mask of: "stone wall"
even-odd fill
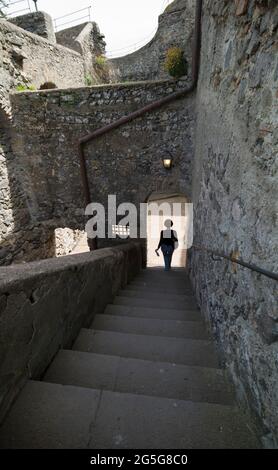
[[[46,40],[28,32],[6,21],[0,21],[0,52],[1,56],[0,69],[0,264],[9,264],[12,260],[23,261],[29,261],[50,256],[54,254],[53,231],[58,222],[37,223],[36,219],[30,215],[28,198],[21,185],[19,175],[21,170],[21,166],[12,151],[10,137],[12,126],[12,116],[9,93],[15,90],[18,85],[38,87],[46,81],[53,81],[58,87],[80,85],[84,84],[84,69],[83,58],[77,53],[60,46],[55,46]],[[25,150],[28,154],[29,145],[27,141]]]
[[[65,47],[72,49],[81,54],[82,50],[82,46],[78,40],[78,38],[82,31],[86,28],[88,24],[90,24],[91,23],[88,22],[84,23],[61,30],[56,33],[56,37],[57,43]]]
[[[12,266],[1,269],[0,278],[0,423],[4,417],[14,399],[29,378],[39,379],[42,375],[60,348],[70,348],[82,327],[89,327],[96,313],[102,312],[108,303],[112,301],[118,290],[125,286],[141,270],[144,257],[141,245],[137,243],[130,243],[123,246],[84,255],[77,255],[32,263],[22,266]]]
[[[95,84],[102,83],[107,80],[107,78],[96,62],[97,57],[105,55],[105,48],[106,44],[104,40],[104,37],[100,32],[98,25],[94,22],[88,22],[86,23],[63,30],[56,33],[57,42],[62,45],[78,52],[83,55],[86,78],[89,84]]]
[[[56,33],[56,37],[58,44],[76,51],[82,54],[84,47],[84,41],[90,40],[90,45],[93,55],[101,55],[105,53],[105,48],[106,44],[104,40],[104,36],[100,32],[98,25],[94,22],[86,22],[73,27],[62,30]]]
[[[38,222],[56,220],[60,227],[67,227],[73,229],[84,229],[84,196],[81,183],[79,159],[77,149],[78,138],[157,99],[165,96],[185,86],[185,82],[163,81],[63,90],[57,90],[16,94],[12,95],[12,101],[16,130],[13,137],[13,147],[20,169],[19,180],[28,201],[29,212],[32,218]],[[176,101],[159,111],[144,116],[88,145],[85,150],[92,197],[94,202],[102,202],[106,208],[108,194],[117,194],[117,203],[126,202],[136,203],[137,207],[154,191],[175,192],[191,196],[191,169],[193,149],[194,109],[194,95],[184,99]],[[171,171],[163,169],[162,159],[168,149],[174,154],[174,165]]]
[[[147,45],[135,52],[122,57],[108,60],[108,64],[110,71],[110,82],[118,82],[142,80],[151,80],[164,79],[169,77],[167,72],[165,71],[164,66],[167,50],[172,47],[180,47],[184,50],[184,54],[187,61],[190,75],[192,52],[192,41],[194,25],[195,11],[195,0],[176,0],[168,6],[163,14],[159,18],[159,24],[157,32],[154,37]]]
[[[55,232],[55,256],[57,257],[62,256],[66,256],[71,253],[75,249],[77,245],[84,237],[86,231],[74,230],[70,229],[66,227],[64,228],[56,228],[54,234]]]
[[[51,221],[36,224],[31,218],[28,208],[28,201],[18,178],[19,165],[17,163],[11,147],[11,125],[5,113],[0,108],[0,265],[9,264],[14,260],[21,261],[30,261],[42,257],[48,257],[54,255],[53,234]]]
[[[56,40],[52,18],[47,13],[39,11],[41,12],[34,12],[14,17],[15,18],[9,18],[9,22],[10,22],[23,29],[32,33],[40,36],[55,44]]]
[[[215,2],[211,0],[204,0],[201,68],[197,99],[197,127],[193,185],[193,201],[195,209],[195,244],[229,253],[233,251],[246,261],[277,273],[277,154],[278,148],[277,119],[277,92],[278,78],[277,45],[278,8],[277,1]],[[278,334],[277,283],[244,268],[235,266],[224,260],[216,262],[208,255],[195,251],[191,255],[191,276],[200,306],[210,324],[220,350],[234,381],[240,400],[249,406],[263,424],[266,446],[278,446]]]
[[[0,106],[3,107],[9,104],[9,93],[15,90],[18,85],[32,85],[37,88],[47,81],[51,81],[55,83],[57,87],[83,86],[84,82],[84,66],[82,56],[76,52],[65,48],[59,45],[54,45],[45,39],[24,30],[6,21],[0,20],[0,48],[2,59],[0,66]]]

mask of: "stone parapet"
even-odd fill
[[[0,269],[0,355],[1,359],[0,372],[0,422],[28,378],[39,379],[42,375],[60,348],[70,348],[82,327],[89,327],[95,315],[103,311],[107,304],[111,302],[119,290],[132,280],[135,275],[139,273],[143,265],[143,249],[141,243],[128,243],[122,246],[97,251],[93,253],[76,255],[31,263],[27,265],[13,266]]]

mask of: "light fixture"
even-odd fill
[[[168,153],[168,156],[164,156],[163,159],[163,165],[165,169],[171,169],[171,168],[173,164],[173,156],[170,151],[166,150],[166,153]]]
[[[33,0],[33,3],[34,1],[36,11],[38,12],[37,1],[39,0]]]

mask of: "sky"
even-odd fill
[[[71,0],[38,0],[38,9],[49,13],[54,19],[72,12],[91,6],[91,19],[97,22],[101,31],[105,36],[107,44],[107,51],[109,56],[119,56],[131,52],[147,43],[153,36],[157,28],[158,20],[159,15],[172,0]],[[82,11],[70,17],[59,20],[56,24],[87,16],[88,11]],[[14,10],[28,6],[28,0],[22,0],[10,8]],[[87,17],[77,22],[62,27],[61,29],[72,26],[87,20]],[[34,4],[32,0],[29,1],[32,10],[34,10]],[[12,3],[18,0],[8,0]]]

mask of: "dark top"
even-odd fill
[[[165,231],[161,231],[160,240],[159,244],[157,249],[158,249],[163,245],[172,246],[174,250],[175,248],[175,243],[178,242],[177,236],[175,231],[171,230],[171,235],[169,230],[163,230]]]

